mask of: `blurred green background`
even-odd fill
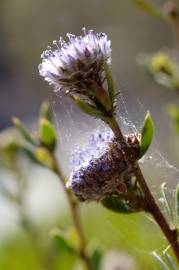
[[[155,84],[143,71],[135,59],[142,53],[152,53],[164,47],[172,48],[174,41],[170,26],[158,20],[152,18],[135,9],[129,0],[93,0],[89,1],[75,0],[37,0],[0,0],[0,6],[0,118],[0,130],[11,127],[11,117],[15,115],[22,119],[30,129],[36,127],[40,104],[45,99],[50,99],[54,113],[59,136],[59,145],[58,156],[64,171],[68,176],[70,171],[68,163],[71,151],[84,143],[91,129],[103,127],[98,121],[94,121],[77,110],[67,101],[62,103],[38,74],[38,65],[41,61],[40,56],[42,52],[51,41],[69,33],[80,34],[83,26],[89,29],[105,32],[112,41],[112,64],[117,88],[122,91],[125,101],[125,105],[120,99],[118,114],[121,122],[126,128],[126,124],[120,114],[125,114],[125,106],[127,107],[129,115],[127,122],[130,126],[129,119],[139,128],[141,125],[144,114],[147,109],[151,111],[156,127],[156,140],[149,154],[152,158],[143,163],[143,170],[156,196],[160,196],[160,183],[168,181],[167,191],[169,196],[173,197],[173,188],[178,180],[178,170],[169,164],[178,165],[177,139],[166,111],[166,106],[171,103],[175,103],[179,93],[172,91],[168,91],[162,87]],[[19,156],[18,161],[21,166],[28,185],[25,195],[25,207],[27,214],[32,221],[39,233],[39,241],[45,254],[39,254],[34,245],[22,228],[19,223],[19,215],[17,209],[6,197],[2,190],[0,200],[0,269],[24,270],[57,269],[79,269],[79,261],[53,244],[49,235],[50,230],[55,227],[70,227],[71,221],[66,200],[57,178],[47,170],[33,164],[23,156]],[[151,254],[154,250],[161,253],[166,244],[157,226],[147,217],[141,214],[126,216],[112,213],[95,204],[84,204],[81,209],[84,229],[89,243],[89,251],[92,245],[99,245],[106,255],[102,268],[106,270],[161,269]],[[13,189],[17,188],[14,174],[9,170],[0,167],[0,177],[1,185]],[[157,0],[153,3],[161,5],[166,1]],[[10,131],[4,131],[1,138],[6,135]],[[112,268],[112,261],[116,263],[116,268]]]

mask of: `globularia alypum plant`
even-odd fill
[[[138,161],[146,152],[151,143],[154,130],[153,123],[149,112],[147,113],[141,134],[123,134],[119,124],[116,119],[116,92],[110,67],[111,59],[111,42],[104,33],[95,34],[93,30],[87,31],[83,29],[84,35],[78,36],[67,34],[67,42],[62,38],[58,41],[53,42],[54,48],[49,47],[42,53],[42,62],[39,66],[40,75],[54,87],[55,91],[60,91],[63,99],[63,94],[69,96],[83,112],[96,118],[100,119],[108,125],[112,132],[108,134],[104,133],[96,135],[93,139],[89,148],[81,152],[80,158],[78,158],[76,167],[72,172],[71,176],[66,185],[67,189],[72,191],[80,201],[93,201],[100,202],[106,207],[113,210],[121,212],[129,212],[144,211],[151,214],[162,230],[170,244],[179,262],[179,247],[177,230],[170,228],[154,199],[139,166]]]
[[[57,137],[55,129],[47,109],[43,108],[40,119],[38,136],[34,138],[27,131],[18,119],[13,120],[16,126],[31,146],[28,151],[39,163],[46,166],[58,175],[68,199],[74,223],[79,240],[79,244],[78,249],[69,246],[62,236],[57,232],[56,237],[83,260],[87,269],[93,269],[90,255],[87,251],[86,247],[86,243],[81,225],[79,213],[78,209],[79,201],[88,202],[93,201],[102,203],[108,209],[121,213],[131,213],[142,211],[151,214],[160,227],[166,237],[172,248],[179,262],[179,247],[177,229],[170,227],[155,201],[147,184],[138,163],[148,149],[151,143],[154,131],[153,121],[148,111],[140,134],[123,134],[119,124],[116,118],[116,100],[117,92],[115,88],[110,67],[111,61],[111,42],[104,33],[95,34],[95,31],[87,31],[83,29],[83,36],[78,36],[67,34],[68,40],[53,41],[53,47],[49,47],[42,53],[42,62],[39,66],[40,75],[57,91],[61,92],[61,99],[66,94],[85,113],[104,122],[109,127],[109,131],[99,132],[90,136],[88,149],[73,154],[73,169],[69,180],[64,176],[55,156]]]

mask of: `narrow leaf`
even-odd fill
[[[48,120],[50,122],[52,122],[52,111],[50,107],[50,105],[48,101],[44,101],[41,106],[40,109],[40,118],[44,118]]]
[[[103,254],[102,255],[102,250],[98,248],[95,248],[92,252],[90,259],[92,268],[94,270],[100,270],[100,266]]]
[[[153,138],[154,132],[154,126],[151,116],[149,112],[147,112],[144,122],[141,134],[140,145],[140,153],[139,158],[140,158],[146,153],[148,149],[151,144]]]
[[[127,214],[129,213],[133,213],[134,211],[133,209],[129,208],[129,206],[125,204],[126,203],[122,201],[121,198],[117,197],[109,197],[105,198],[102,202],[103,206],[115,212]]]
[[[59,248],[69,252],[72,253],[76,253],[76,252],[73,247],[72,247],[68,241],[65,237],[65,233],[61,231],[58,229],[53,229],[50,234],[52,238],[56,244]]]
[[[73,98],[78,107],[85,113],[91,116],[98,118],[102,118],[103,116],[103,114],[98,110],[90,104],[81,99],[79,96],[73,96]]]
[[[53,151],[56,145],[57,140],[57,136],[55,128],[52,123],[47,120],[48,119],[42,118],[40,119],[39,128],[39,136],[41,143],[45,146],[51,151]]]
[[[65,230],[65,233],[66,239],[71,246],[73,246],[73,247],[76,251],[79,250],[80,250],[81,244],[81,240],[79,236],[77,231],[74,226],[69,226],[71,227],[67,227],[69,228]]]
[[[54,162],[52,157],[49,151],[46,149],[42,147],[41,147],[37,149],[35,153],[36,160],[37,159],[40,163],[40,164],[51,169],[54,169]]]
[[[153,16],[163,20],[164,20],[168,19],[166,17],[158,7],[157,7],[145,0],[131,0],[136,6],[147,14],[151,16]]]
[[[111,106],[113,109],[114,105],[115,97],[116,92],[114,83],[112,73],[110,69],[108,64],[105,64],[104,68],[105,70],[105,76],[107,81],[108,89],[109,97],[111,102]]]
[[[34,145],[36,145],[36,141],[35,140],[30,133],[23,124],[18,118],[14,117],[12,120],[12,121],[14,125],[19,131],[24,138],[25,140]]]

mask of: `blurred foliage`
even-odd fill
[[[160,8],[153,4],[148,0],[131,0],[131,2],[133,2],[136,6],[136,7],[140,9],[147,14],[158,18],[164,20],[168,19],[167,18]]]
[[[140,63],[143,64],[146,70],[151,76],[154,81],[159,84],[169,89],[174,90],[179,90],[179,65],[177,60],[178,58],[174,54],[173,58],[171,54],[171,56],[166,52],[159,52],[151,56],[149,56],[145,55],[140,57]]]
[[[150,74],[153,80],[157,83],[169,89],[179,91],[179,64],[178,60],[179,40],[179,5],[178,1],[171,0],[165,1],[161,9],[156,9],[156,7],[151,4],[150,1],[140,0],[133,0],[134,4],[139,8],[149,15],[154,16],[161,18],[165,18],[167,23],[168,23],[172,26],[176,44],[175,43],[175,48],[157,52],[152,55],[143,54],[139,59],[140,64],[144,66],[146,71]],[[169,109],[169,113],[174,121],[177,133],[179,132],[179,128],[178,121],[179,120],[178,107],[172,104]]]

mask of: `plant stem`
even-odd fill
[[[163,232],[166,238],[170,244],[176,257],[179,263],[179,245],[177,237],[177,232],[176,230],[172,230],[167,222],[160,209],[156,203],[154,198],[146,182],[138,163],[136,162],[132,164],[131,163],[133,170],[134,174],[144,194],[146,202],[146,205],[144,211],[145,211],[151,214]],[[118,139],[120,143],[125,143],[125,139],[115,118],[112,118],[108,123],[115,135]],[[129,164],[131,162],[126,155],[125,158]]]
[[[160,209],[156,203],[154,198],[145,180],[141,170],[138,164],[134,167],[134,171],[136,178],[138,181],[142,190],[145,195],[147,206],[146,211],[148,211],[153,217],[160,227],[167,239],[171,246],[178,261],[179,263],[179,244],[177,238],[177,231],[170,228],[170,227],[162,213]]]
[[[71,192],[66,187],[66,179],[62,172],[62,171],[55,157],[53,155],[54,165],[54,171],[58,176],[61,182],[68,201],[72,217],[74,225],[80,241],[79,254],[85,265],[87,270],[92,270],[90,260],[86,252],[86,243],[82,227],[80,220],[79,208],[79,204],[78,203]]]

